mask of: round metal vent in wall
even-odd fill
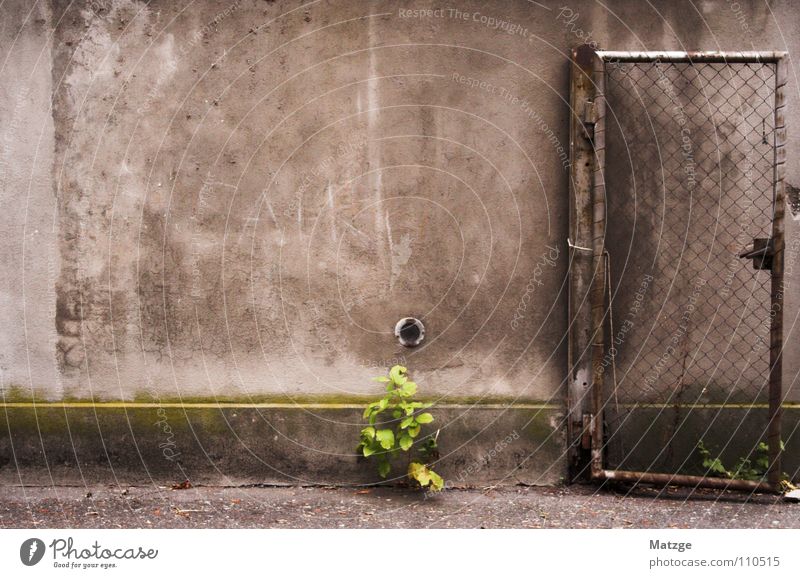
[[[413,317],[406,317],[399,320],[395,326],[395,334],[402,346],[409,347],[416,347],[422,342],[425,336],[425,328],[423,324],[420,320]]]

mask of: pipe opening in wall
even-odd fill
[[[409,347],[414,347],[420,344],[424,338],[425,334],[425,328],[421,321],[412,317],[406,317],[398,321],[395,327],[395,334],[402,346]]]

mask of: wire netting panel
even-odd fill
[[[609,465],[616,468],[690,472],[697,443],[716,427],[727,430],[723,439],[735,440],[740,433],[749,449],[755,446],[766,428],[765,412],[744,406],[767,401],[769,368],[770,271],[753,269],[752,261],[738,257],[758,239],[772,236],[775,64],[755,63],[609,63],[607,67],[606,156],[607,226],[606,247],[609,253],[611,321],[605,341],[611,345],[604,361]]]

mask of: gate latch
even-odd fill
[[[757,270],[771,270],[773,261],[774,249],[773,238],[755,238],[751,249],[746,250],[739,254],[739,258],[746,259],[752,259],[753,263],[753,268]]]

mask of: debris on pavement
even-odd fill
[[[169,486],[124,486],[128,493],[122,496],[120,487],[95,485],[90,487],[0,486],[0,528],[326,528],[748,528],[800,528],[800,509],[782,496],[684,488],[632,488],[583,485],[548,487],[498,486],[488,493],[483,489],[448,489],[432,497],[398,487],[341,488],[303,487],[217,487],[193,486],[191,492],[172,492]],[[86,494],[91,493],[91,507],[87,509]]]

